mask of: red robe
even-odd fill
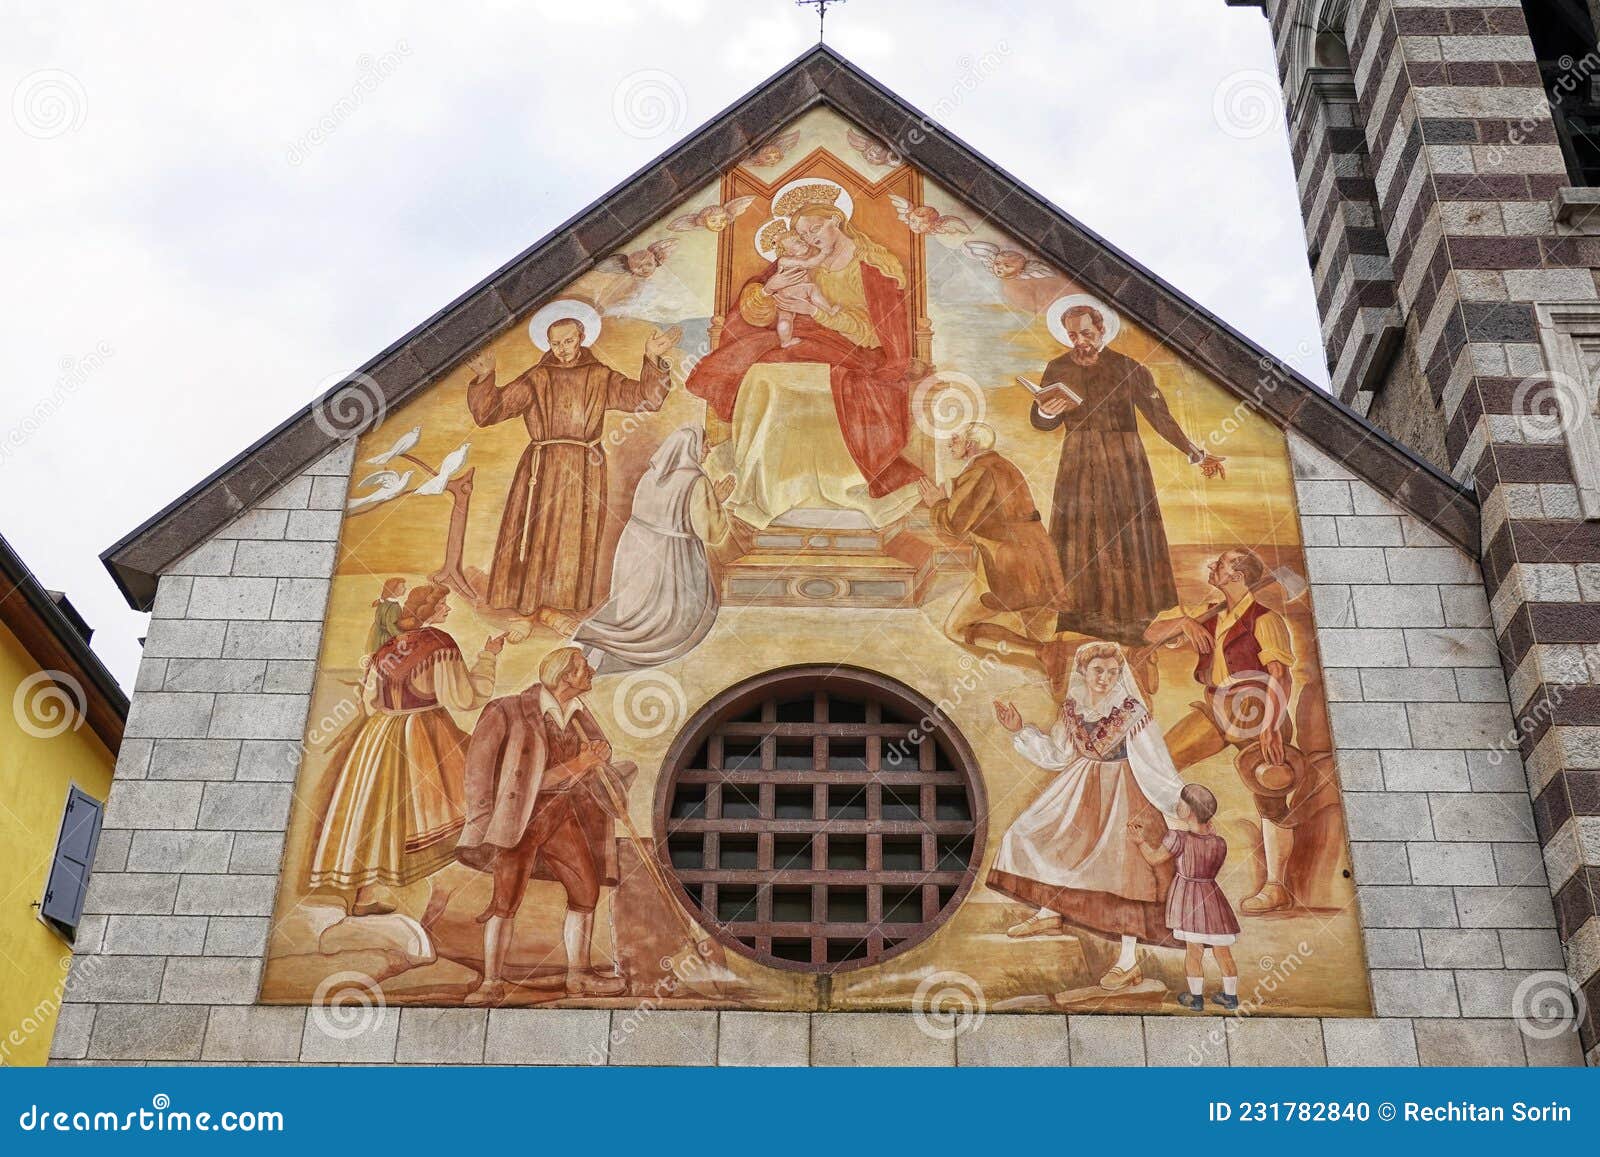
[[[725,421],[731,421],[738,391],[747,371],[754,365],[776,363],[827,363],[836,413],[847,450],[868,484],[869,494],[877,498],[914,482],[923,472],[902,456],[911,431],[909,384],[905,379],[910,356],[910,331],[905,292],[877,268],[863,261],[860,269],[868,314],[881,344],[878,348],[861,347],[805,315],[794,316],[793,333],[797,344],[781,349],[774,324],[760,328],[746,321],[736,306],[728,320],[717,349],[701,360],[687,379],[686,390],[706,401],[710,409]],[[764,284],[776,271],[775,263],[743,287]]]

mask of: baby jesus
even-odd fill
[[[792,336],[795,313],[832,309],[831,304],[814,283],[808,280],[779,291],[772,296],[777,308],[776,327],[780,348],[790,348],[800,340]],[[780,273],[798,269],[809,271],[817,266],[821,256],[821,250],[792,229],[781,226],[770,239],[772,248],[777,254],[776,268]]]

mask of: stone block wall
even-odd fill
[[[1513,1017],[1514,993],[1526,979],[1564,967],[1522,762],[1506,738],[1512,720],[1481,579],[1474,562],[1298,437],[1291,441],[1374,997],[1375,1019],[986,1015],[953,1032],[913,1014],[378,1008],[363,1018],[360,1031],[322,1011],[255,1004],[350,460],[348,448],[312,466],[163,575],[54,1050],[56,1063],[293,1062],[313,1063],[668,1064],[1575,1064],[1582,1060],[1572,1033],[1550,1040],[1523,1035]]]
[[[1477,491],[1483,512],[1481,555],[1494,635],[1533,788],[1534,811],[1572,977],[1582,987],[1589,1015],[1582,1034],[1588,1050],[1600,1049],[1600,745],[1600,581],[1600,533],[1582,507],[1572,448],[1589,437],[1563,396],[1593,390],[1549,357],[1561,337],[1550,312],[1595,311],[1600,250],[1592,227],[1564,212],[1572,190],[1520,0],[1269,0],[1268,9],[1288,99],[1317,100],[1298,75],[1307,38],[1321,30],[1344,37],[1382,230],[1392,262],[1407,359],[1425,381],[1427,395],[1386,389],[1372,398],[1367,414],[1375,423],[1407,439]],[[1298,148],[1302,184],[1322,178],[1317,157]],[[1583,86],[1597,66],[1594,55],[1572,63],[1570,84]],[[1345,322],[1325,311],[1324,322],[1338,330]],[[1302,107],[1295,124],[1314,117]]]

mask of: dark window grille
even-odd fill
[[[922,941],[950,914],[971,886],[982,852],[985,806],[970,748],[933,705],[900,684],[869,672],[832,668],[790,668],[757,678],[718,697],[693,719],[669,751],[656,802],[657,852],[705,924],[728,946],[764,963],[785,969],[831,972],[878,963]]]

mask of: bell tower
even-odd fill
[[[1517,725],[1514,745],[1524,762],[1570,975],[1591,1010],[1582,1041],[1592,1064],[1598,1058],[1594,1010],[1600,1006],[1600,752],[1600,667],[1591,658],[1600,642],[1600,440],[1595,405],[1600,359],[1600,53],[1593,0],[1228,0],[1230,7],[1261,9],[1272,31],[1332,389],[1340,399],[1477,491],[1482,511],[1482,568]]]

